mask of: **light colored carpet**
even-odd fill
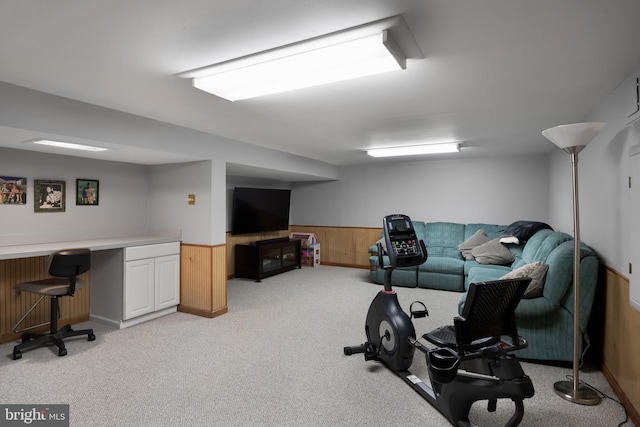
[[[70,403],[71,426],[335,426],[408,425],[439,426],[448,424],[443,417],[391,372],[376,362],[365,362],[362,355],[343,356],[343,346],[361,344],[365,340],[364,321],[369,304],[381,287],[369,282],[367,270],[321,266],[283,273],[258,283],[240,278],[228,282],[228,314],[212,319],[178,313],[120,331],[92,321],[77,327],[94,327],[98,339],[90,343],[83,338],[67,341],[68,355],[60,358],[51,349],[38,349],[24,353],[22,360],[12,362],[10,355],[14,343],[0,344],[0,402],[28,404]],[[533,380],[537,392],[533,398],[525,400],[524,426],[615,426],[625,419],[623,408],[608,398],[596,406],[583,406],[564,401],[553,393],[553,383],[571,373],[570,369],[523,362],[524,370]],[[397,288],[404,309],[415,300],[422,300],[429,308],[430,318],[415,320],[416,330],[420,335],[442,324],[451,324],[461,294],[434,290]],[[512,404],[499,404],[496,414],[488,414],[484,404],[473,405],[472,418],[479,425],[502,425],[511,414]],[[580,373],[582,379],[611,396],[613,392],[599,371]],[[426,361],[417,355],[411,371],[426,379]]]

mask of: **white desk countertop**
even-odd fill
[[[98,239],[66,241],[36,244],[4,246],[0,246],[0,260],[42,256],[46,256],[57,250],[72,248],[88,248],[93,251],[123,248],[127,247],[167,243],[179,241],[181,240],[175,237],[157,236],[131,236],[129,237],[103,238]]]

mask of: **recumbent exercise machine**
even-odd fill
[[[344,347],[345,356],[363,352],[365,360],[379,361],[393,371],[456,426],[475,426],[469,419],[469,413],[474,401],[488,400],[488,411],[495,412],[498,399],[512,399],[516,410],[505,426],[518,426],[524,415],[523,399],[534,396],[534,388],[531,380],[524,372],[517,358],[511,352],[527,347],[527,341],[518,336],[514,311],[531,279],[527,278],[475,283],[470,285],[461,315],[454,318],[454,325],[440,327],[421,337],[435,347],[430,347],[416,339],[412,318],[420,318],[429,315],[426,306],[418,301],[412,303],[409,316],[403,311],[391,286],[391,274],[396,267],[418,266],[426,261],[428,255],[424,241],[418,240],[411,219],[405,215],[390,215],[383,218],[383,228],[389,264],[385,266],[382,245],[378,243],[379,267],[385,270],[384,289],[377,294],[370,306],[365,323],[366,341],[363,345]],[[430,380],[430,386],[409,371],[416,349],[426,355]]]

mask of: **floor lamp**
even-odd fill
[[[574,297],[574,322],[573,363],[573,381],[559,381],[554,384],[554,390],[560,397],[575,403],[587,405],[595,405],[600,402],[600,398],[596,392],[589,388],[580,385],[579,380],[580,345],[581,341],[580,320],[580,236],[578,190],[578,153],[604,128],[604,123],[595,123],[580,123],[557,126],[543,131],[544,136],[564,151],[570,154],[572,167],[573,205],[574,237],[574,265],[573,275]]]

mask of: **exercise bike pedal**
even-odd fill
[[[344,355],[349,356],[355,354],[364,353],[365,360],[377,360],[377,356],[378,354],[376,350],[375,351],[375,346],[368,342],[360,345],[354,346],[344,346],[343,350]]]
[[[428,310],[425,304],[420,301],[415,301],[410,305],[410,310],[411,318],[423,318],[428,316],[429,315]],[[414,304],[418,304],[422,306],[422,309],[415,309],[413,308]]]
[[[343,350],[344,354],[345,355],[349,356],[354,354],[363,353],[366,351],[366,344],[362,344],[358,346],[345,346]]]

